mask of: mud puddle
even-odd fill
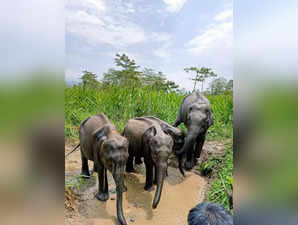
[[[152,210],[152,202],[154,197],[155,189],[151,192],[144,191],[145,177],[145,170],[144,165],[136,167],[136,173],[126,173],[125,178],[128,191],[123,194],[123,205],[124,215],[128,224],[157,225],[187,225],[187,217],[189,210],[197,204],[203,201],[204,197],[204,192],[207,186],[207,181],[203,178],[192,172],[186,172],[186,177],[183,178],[178,169],[170,167],[168,169],[168,177],[166,177],[163,188],[161,199],[157,208]],[[81,188],[73,193],[77,196],[76,206],[76,211],[65,210],[65,224],[70,225],[81,224],[104,225],[114,225],[118,224],[116,214],[116,200],[115,185],[110,172],[108,175],[110,197],[107,202],[100,202],[94,197],[97,191],[98,185],[96,172]],[[71,179],[80,174],[80,169],[81,165],[80,158],[80,152],[78,151],[68,157],[65,163],[65,169],[66,179]],[[93,169],[93,163],[89,162],[90,168]],[[72,147],[66,147],[67,153]]]

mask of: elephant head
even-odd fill
[[[178,128],[171,126],[169,126],[165,124],[161,124],[161,127],[164,132],[172,137],[173,141],[173,149],[174,153],[175,153],[181,149],[182,149],[183,146],[185,142],[185,136],[186,136],[184,132]],[[177,158],[179,163],[179,169],[181,173],[183,176],[185,175],[182,167],[182,155],[176,155]]]
[[[214,121],[212,112],[209,104],[192,104],[188,109],[187,117],[185,123],[186,126],[188,130],[188,134],[184,145],[182,149],[175,152],[179,155],[182,154],[193,146],[196,140],[196,139],[200,133],[205,133],[209,127],[213,125]]]
[[[116,185],[117,197],[117,215],[119,222],[123,225],[127,224],[123,215],[122,202],[122,194],[125,190],[124,179],[124,172],[125,166],[128,156],[128,140],[117,132],[115,128],[109,125],[105,125],[104,127],[96,131],[94,135],[96,149],[98,149],[98,158],[103,165],[110,171],[112,175]]]
[[[156,173],[157,188],[155,194],[152,206],[152,208],[156,208],[160,200],[161,195],[165,176],[167,169],[167,162],[170,155],[172,151],[173,145],[173,141],[171,137],[163,132],[157,132],[157,129],[153,126],[148,129],[147,129],[142,138],[144,143],[149,149],[150,154],[154,164],[155,165]]]

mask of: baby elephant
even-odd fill
[[[171,137],[163,131],[159,123],[150,120],[142,117],[129,120],[126,126],[125,126],[123,134],[128,140],[130,144],[129,147],[129,157],[126,166],[126,172],[133,172],[133,157],[144,157],[144,161],[146,169],[146,179],[145,190],[149,191],[153,189],[153,183],[155,180],[157,187],[153,201],[152,208],[156,208],[160,200],[163,184],[164,179],[167,168],[167,163],[169,156],[172,151],[173,145],[173,141]],[[155,170],[155,176],[153,182],[153,167]]]
[[[151,116],[144,116],[143,118],[150,120],[159,124],[164,132],[172,137],[173,141],[173,152],[175,153],[180,150],[181,150],[184,144],[185,136],[186,136],[184,132],[180,129],[176,127],[174,127],[166,122],[158,118]],[[184,172],[182,166],[182,155],[179,155],[178,157],[179,165],[179,169],[182,175],[184,176]]]
[[[101,114],[89,117],[82,122],[79,133],[80,140],[82,167],[82,175],[89,176],[88,160],[94,161],[94,167],[98,174],[98,178],[99,182],[98,191],[96,198],[102,201],[108,200],[109,196],[107,174],[107,169],[111,172],[116,185],[117,197],[117,216],[121,225],[125,225],[127,224],[123,215],[122,202],[122,193],[126,191],[126,188],[124,184],[124,170],[128,155],[128,143],[127,139],[119,134],[115,127],[104,114]]]

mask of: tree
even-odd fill
[[[81,73],[83,74],[80,79],[82,80],[82,84],[83,88],[95,88],[99,87],[100,83],[97,79],[97,78],[96,74],[93,73],[86,70],[85,70]]]
[[[174,82],[175,81],[169,81],[169,79],[166,83],[166,85],[167,91],[171,91],[175,92],[178,91],[179,85]]]
[[[227,92],[228,91],[233,92],[233,80],[229,80],[228,83],[227,83],[225,88]]]
[[[103,75],[103,80],[102,80],[105,85],[113,85],[124,86],[122,85],[129,86],[140,86],[141,84],[141,72],[137,70],[140,68],[136,65],[135,61],[131,59],[127,56],[125,54],[119,55],[121,54],[116,54],[115,60],[116,66],[120,67],[122,69],[118,70],[114,69],[109,69],[109,71]]]
[[[158,90],[164,90],[169,92],[172,91],[176,91],[179,86],[175,82],[167,80],[166,76],[161,72],[156,72],[152,69],[148,68],[145,68],[142,73],[142,82],[144,86],[151,86],[153,89]]]
[[[142,72],[142,82],[144,86],[150,86],[156,89],[160,89],[162,85],[163,85],[166,80],[165,76],[161,73],[163,72],[158,72],[158,73],[154,70],[150,68],[144,68],[144,70]]]
[[[183,70],[187,72],[187,73],[191,72],[195,72],[196,74],[195,78],[192,78],[190,79],[194,81],[194,86],[193,90],[197,89],[196,88],[196,84],[197,82],[201,82],[201,92],[203,92],[203,85],[205,80],[210,77],[214,77],[218,76],[210,69],[212,68],[201,67],[200,69],[196,67],[188,67],[190,68],[186,68]]]
[[[211,94],[215,95],[224,94],[225,90],[226,92],[227,80],[225,78],[221,77],[220,77],[218,78],[217,78],[212,81],[210,86],[211,90]]]

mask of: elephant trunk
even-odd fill
[[[161,195],[163,186],[164,179],[167,168],[166,163],[165,165],[161,164],[160,164],[156,166],[157,172],[157,187],[154,198],[152,206],[153,210],[154,209],[156,208],[160,200]]]
[[[122,201],[122,192],[118,190],[117,193],[117,216],[118,220],[121,225],[127,225],[126,221],[123,214]]]
[[[196,139],[199,133],[200,129],[200,127],[196,128],[198,129],[190,129],[189,133],[186,138],[185,142],[181,150],[177,151],[176,153],[177,155],[181,155],[186,152],[187,152],[191,149],[192,149],[196,141]]]
[[[122,201],[122,195],[124,191],[124,167],[122,168],[121,166],[115,165],[112,172],[113,176],[116,186],[117,200],[116,205],[117,203],[117,216],[118,220],[121,225],[127,225],[127,223],[123,214]]]

